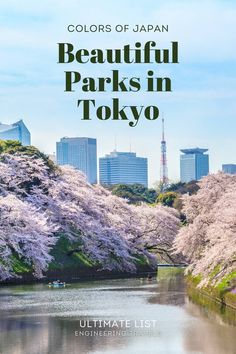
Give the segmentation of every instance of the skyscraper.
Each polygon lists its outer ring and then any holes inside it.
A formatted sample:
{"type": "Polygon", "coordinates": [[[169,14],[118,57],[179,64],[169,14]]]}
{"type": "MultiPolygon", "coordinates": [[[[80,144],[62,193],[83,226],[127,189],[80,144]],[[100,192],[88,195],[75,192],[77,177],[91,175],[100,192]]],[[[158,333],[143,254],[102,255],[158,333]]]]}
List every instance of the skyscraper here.
{"type": "Polygon", "coordinates": [[[188,149],[182,149],[180,150],[183,154],[180,155],[180,176],[181,182],[185,182],[185,183],[189,182],[193,180],[199,180],[204,176],[208,175],[209,171],[209,154],[203,154],[209,150],[207,149],[195,148],[192,148],[188,149]]]}
{"type": "Polygon", "coordinates": [[[140,184],[147,187],[148,183],[148,175],[147,158],[137,157],[136,153],[130,152],[118,152],[115,150],[109,154],[99,159],[99,178],[100,184],[112,185],[117,184],[140,184]]]}
{"type": "Polygon", "coordinates": [[[168,172],[167,163],[166,148],[166,144],[164,130],[164,117],[162,117],[162,133],[161,150],[161,161],[160,176],[160,180],[163,185],[163,189],[168,183],[168,172]]]}
{"type": "Polygon", "coordinates": [[[96,139],[89,138],[85,137],[78,137],[72,138],[64,137],[59,140],[61,141],[56,143],[56,157],[58,165],[70,165],[83,172],[87,177],[88,182],[92,184],[97,183],[97,144],[96,139]]]}
{"type": "Polygon", "coordinates": [[[22,120],[20,120],[15,123],[11,124],[6,124],[0,123],[0,140],[14,140],[19,141],[22,145],[27,146],[31,144],[31,135],[29,131],[22,120]]]}
{"type": "Polygon", "coordinates": [[[222,171],[228,174],[236,174],[236,164],[223,164],[222,167],[222,171]]]}

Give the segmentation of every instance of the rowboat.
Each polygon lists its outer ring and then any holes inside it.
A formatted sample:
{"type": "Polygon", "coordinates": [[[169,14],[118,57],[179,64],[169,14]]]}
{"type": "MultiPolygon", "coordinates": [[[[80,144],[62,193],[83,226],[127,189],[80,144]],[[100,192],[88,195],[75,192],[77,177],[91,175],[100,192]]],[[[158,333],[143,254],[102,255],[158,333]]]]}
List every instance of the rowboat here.
{"type": "Polygon", "coordinates": [[[52,282],[48,283],[48,287],[51,288],[62,288],[66,286],[66,284],[67,283],[63,282],[53,281],[55,282],[50,283],[52,282]]]}

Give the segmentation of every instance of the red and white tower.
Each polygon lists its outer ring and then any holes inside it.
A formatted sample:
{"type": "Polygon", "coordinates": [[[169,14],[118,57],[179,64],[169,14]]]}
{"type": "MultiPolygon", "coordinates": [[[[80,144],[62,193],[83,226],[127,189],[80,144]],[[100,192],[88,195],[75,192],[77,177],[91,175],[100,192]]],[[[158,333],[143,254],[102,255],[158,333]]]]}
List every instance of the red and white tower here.
{"type": "Polygon", "coordinates": [[[166,144],[164,130],[164,116],[162,116],[162,133],[161,150],[161,156],[160,181],[162,183],[163,189],[168,185],[168,174],[167,161],[166,148],[166,144]]]}

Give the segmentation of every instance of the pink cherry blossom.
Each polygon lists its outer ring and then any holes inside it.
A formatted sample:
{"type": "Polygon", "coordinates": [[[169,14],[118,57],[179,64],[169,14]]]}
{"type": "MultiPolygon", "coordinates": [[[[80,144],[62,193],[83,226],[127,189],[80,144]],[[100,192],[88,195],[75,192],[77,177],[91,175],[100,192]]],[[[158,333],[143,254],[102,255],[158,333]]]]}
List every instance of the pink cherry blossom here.
{"type": "Polygon", "coordinates": [[[83,252],[102,269],[126,271],[136,271],[135,261],[137,256],[144,256],[148,262],[156,262],[156,255],[162,258],[170,258],[169,251],[179,227],[179,220],[177,212],[168,207],[143,205],[137,206],[129,205],[126,200],[112,195],[109,191],[98,185],[93,186],[88,183],[83,173],[68,166],[64,166],[55,171],[51,171],[42,159],[21,155],[2,154],[0,161],[0,193],[1,197],[0,212],[3,219],[0,223],[1,227],[0,248],[0,257],[2,261],[0,269],[0,278],[4,279],[13,275],[12,262],[14,254],[33,265],[35,275],[40,277],[51,260],[50,251],[58,239],[62,235],[70,240],[72,249],[76,241],[75,252],[83,252]]]}
{"type": "Polygon", "coordinates": [[[196,195],[188,196],[184,196],[184,211],[187,217],[188,225],[181,228],[174,243],[176,252],[181,253],[185,256],[190,264],[186,271],[196,275],[200,275],[202,280],[199,286],[206,285],[209,281],[214,284],[219,282],[224,276],[235,270],[236,264],[236,176],[222,173],[218,173],[207,176],[199,182],[200,188],[196,195]]]}

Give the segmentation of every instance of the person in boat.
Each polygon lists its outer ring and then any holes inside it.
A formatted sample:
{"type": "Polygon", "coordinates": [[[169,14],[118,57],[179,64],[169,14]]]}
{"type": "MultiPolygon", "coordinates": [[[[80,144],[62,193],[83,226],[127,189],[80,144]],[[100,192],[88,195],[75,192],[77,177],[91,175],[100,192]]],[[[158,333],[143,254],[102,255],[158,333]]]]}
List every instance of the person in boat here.
{"type": "Polygon", "coordinates": [[[56,287],[61,286],[65,287],[66,285],[66,283],[61,281],[58,279],[59,280],[54,280],[52,283],[50,282],[47,284],[51,287],[52,286],[56,287]]]}

